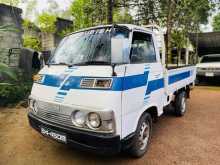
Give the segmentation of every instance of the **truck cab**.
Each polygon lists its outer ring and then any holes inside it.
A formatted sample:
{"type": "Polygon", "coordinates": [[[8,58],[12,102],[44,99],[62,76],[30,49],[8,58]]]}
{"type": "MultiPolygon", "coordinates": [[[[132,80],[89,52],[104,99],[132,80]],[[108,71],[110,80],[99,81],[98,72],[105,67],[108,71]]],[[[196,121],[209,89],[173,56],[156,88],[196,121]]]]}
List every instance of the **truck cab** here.
{"type": "Polygon", "coordinates": [[[194,66],[190,66],[169,70],[165,69],[165,53],[160,58],[160,50],[154,33],[151,29],[133,25],[105,25],[91,28],[72,33],[64,38],[56,49],[53,55],[46,66],[34,77],[34,83],[31,94],[29,98],[29,110],[28,117],[31,126],[43,135],[77,148],[102,153],[116,153],[122,150],[128,150],[133,156],[138,157],[143,156],[147,150],[149,145],[152,133],[152,124],[163,112],[164,107],[173,102],[176,108],[176,115],[183,116],[186,110],[186,99],[189,95],[190,87],[194,82],[195,78],[195,70],[194,66]]]}

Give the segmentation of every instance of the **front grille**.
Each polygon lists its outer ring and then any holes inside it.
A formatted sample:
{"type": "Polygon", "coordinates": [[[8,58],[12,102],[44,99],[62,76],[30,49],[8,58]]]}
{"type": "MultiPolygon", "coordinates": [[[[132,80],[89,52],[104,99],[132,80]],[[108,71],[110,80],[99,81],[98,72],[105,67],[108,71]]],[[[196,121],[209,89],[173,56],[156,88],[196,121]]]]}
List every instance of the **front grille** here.
{"type": "Polygon", "coordinates": [[[69,108],[62,106],[50,103],[43,102],[41,101],[37,101],[38,110],[36,115],[41,118],[45,120],[57,123],[61,125],[67,126],[70,127],[74,127],[71,120],[71,114],[73,110],[72,110],[69,108]]]}
{"type": "Polygon", "coordinates": [[[84,77],[81,81],[80,87],[83,88],[91,88],[95,85],[94,84],[95,79],[85,78],[84,77]]]}
{"type": "Polygon", "coordinates": [[[39,110],[37,114],[40,118],[53,122],[66,126],[71,127],[73,127],[72,120],[71,122],[71,117],[69,116],[64,115],[55,113],[47,112],[49,111],[45,111],[39,110]]]}
{"type": "Polygon", "coordinates": [[[220,71],[220,68],[198,68],[204,71],[210,71],[215,72],[216,71],[220,71]]]}

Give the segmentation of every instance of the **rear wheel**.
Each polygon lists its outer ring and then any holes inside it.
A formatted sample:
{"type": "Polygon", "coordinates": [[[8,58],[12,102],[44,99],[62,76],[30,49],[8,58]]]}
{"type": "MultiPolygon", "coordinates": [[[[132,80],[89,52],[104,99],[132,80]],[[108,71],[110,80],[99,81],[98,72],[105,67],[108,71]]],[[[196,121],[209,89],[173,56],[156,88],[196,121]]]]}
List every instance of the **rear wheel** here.
{"type": "Polygon", "coordinates": [[[133,140],[132,145],[129,149],[130,154],[133,156],[138,158],[139,157],[143,156],[146,152],[148,148],[148,146],[150,142],[152,131],[152,119],[150,114],[148,113],[144,113],[146,114],[143,114],[139,121],[135,135],[133,140]]]}
{"type": "Polygon", "coordinates": [[[183,91],[177,95],[175,101],[175,112],[176,116],[177,116],[179,117],[184,116],[184,115],[186,111],[186,93],[187,92],[183,91]]]}

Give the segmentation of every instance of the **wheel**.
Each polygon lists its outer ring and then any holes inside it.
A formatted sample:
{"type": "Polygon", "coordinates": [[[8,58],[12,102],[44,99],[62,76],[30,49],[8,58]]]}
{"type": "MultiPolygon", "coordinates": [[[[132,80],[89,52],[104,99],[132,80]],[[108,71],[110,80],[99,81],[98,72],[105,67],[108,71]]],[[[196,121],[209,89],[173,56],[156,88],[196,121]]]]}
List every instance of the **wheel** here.
{"type": "Polygon", "coordinates": [[[202,81],[202,80],[200,76],[197,76],[195,82],[196,85],[199,85],[202,81]]]}
{"type": "Polygon", "coordinates": [[[175,112],[176,116],[181,117],[182,115],[183,117],[186,111],[186,92],[184,91],[180,93],[176,96],[175,103],[175,112]]]}
{"type": "Polygon", "coordinates": [[[152,119],[150,114],[148,113],[144,113],[146,114],[143,114],[138,123],[138,125],[132,142],[132,146],[129,149],[129,153],[134,157],[138,158],[144,155],[146,152],[148,148],[150,142],[152,131],[152,119]]]}

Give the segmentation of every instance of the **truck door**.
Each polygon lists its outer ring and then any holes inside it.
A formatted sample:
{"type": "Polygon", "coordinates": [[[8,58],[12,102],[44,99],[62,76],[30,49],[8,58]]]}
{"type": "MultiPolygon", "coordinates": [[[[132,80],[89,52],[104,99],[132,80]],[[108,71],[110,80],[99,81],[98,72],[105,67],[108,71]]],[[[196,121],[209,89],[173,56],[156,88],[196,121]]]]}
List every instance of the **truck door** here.
{"type": "Polygon", "coordinates": [[[163,86],[163,71],[162,66],[160,62],[159,51],[155,51],[154,42],[152,34],[144,32],[138,31],[133,32],[132,40],[130,56],[130,63],[126,67],[124,82],[124,89],[122,95],[122,137],[125,137],[131,133],[135,131],[136,127],[135,123],[138,116],[141,112],[139,112],[143,110],[144,106],[151,103],[151,101],[156,101],[162,103],[162,91],[160,90],[157,91],[158,85],[161,87],[163,86]],[[152,96],[156,96],[155,100],[152,96]],[[159,80],[162,79],[162,81],[159,80]]]}

